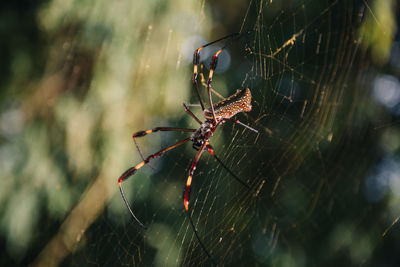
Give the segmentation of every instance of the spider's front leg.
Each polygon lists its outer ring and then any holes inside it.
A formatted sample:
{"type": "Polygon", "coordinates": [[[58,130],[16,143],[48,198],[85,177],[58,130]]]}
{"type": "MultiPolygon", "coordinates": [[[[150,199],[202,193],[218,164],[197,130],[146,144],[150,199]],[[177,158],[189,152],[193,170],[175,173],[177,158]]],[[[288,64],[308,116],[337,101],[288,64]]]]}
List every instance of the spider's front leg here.
{"type": "Polygon", "coordinates": [[[203,111],[205,108],[200,95],[197,82],[198,70],[198,66],[200,62],[200,51],[206,46],[203,46],[195,50],[193,57],[193,62],[194,68],[192,80],[195,90],[197,96],[202,109],[203,111]]]}
{"type": "Polygon", "coordinates": [[[200,51],[206,47],[226,39],[232,38],[241,34],[238,33],[235,33],[221,38],[212,42],[206,44],[196,49],[193,56],[193,73],[192,80],[194,88],[195,88],[196,94],[199,100],[199,102],[203,111],[204,111],[205,108],[199,92],[197,81],[198,73],[198,66],[200,63],[200,51]]]}
{"type": "Polygon", "coordinates": [[[212,100],[211,91],[211,85],[213,77],[214,71],[215,70],[217,66],[218,58],[219,54],[222,52],[223,48],[222,48],[215,53],[212,59],[211,65],[210,66],[209,77],[207,83],[207,91],[210,107],[211,112],[213,116],[213,120],[215,124],[217,124],[217,120],[215,114],[214,105],[212,100]]]}

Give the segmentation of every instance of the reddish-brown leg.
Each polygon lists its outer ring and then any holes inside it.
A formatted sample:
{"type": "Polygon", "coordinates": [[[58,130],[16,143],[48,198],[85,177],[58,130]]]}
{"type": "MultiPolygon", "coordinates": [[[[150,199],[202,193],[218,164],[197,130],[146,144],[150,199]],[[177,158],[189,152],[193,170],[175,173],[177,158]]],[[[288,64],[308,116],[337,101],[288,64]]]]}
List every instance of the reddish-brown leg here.
{"type": "Polygon", "coordinates": [[[199,243],[203,250],[211,260],[215,266],[216,265],[217,265],[213,258],[212,258],[210,253],[208,251],[200,238],[196,227],[191,217],[189,206],[190,195],[192,179],[198,161],[199,161],[200,157],[204,151],[206,144],[207,143],[203,143],[200,147],[191,166],[189,170],[189,174],[187,180],[184,192],[184,204],[185,210],[194,233],[199,243]]]}
{"type": "MultiPolygon", "coordinates": [[[[142,137],[148,134],[153,133],[159,131],[166,131],[185,132],[193,132],[197,130],[193,129],[181,128],[165,127],[157,127],[149,130],[137,132],[132,135],[134,142],[135,145],[143,161],[145,159],[143,154],[142,153],[136,140],[137,137],[142,137]]],[[[153,169],[154,169],[150,164],[148,165],[153,169]]]]}
{"type": "Polygon", "coordinates": [[[194,68],[192,80],[196,93],[197,96],[199,100],[199,101],[203,111],[205,108],[200,95],[197,82],[198,70],[198,66],[200,62],[200,51],[204,48],[208,46],[216,43],[226,39],[232,38],[236,36],[240,35],[240,33],[234,33],[214,41],[202,46],[195,50],[193,58],[193,62],[194,68]]]}
{"type": "Polygon", "coordinates": [[[183,106],[186,112],[200,124],[202,124],[202,123],[198,117],[193,114],[187,106],[187,104],[183,103],[183,106]]]}
{"type": "Polygon", "coordinates": [[[141,162],[135,166],[130,168],[127,170],[119,177],[118,182],[119,188],[124,201],[134,219],[136,220],[136,222],[144,228],[146,228],[146,226],[136,217],[131,208],[126,198],[122,188],[122,182],[123,182],[133,175],[134,175],[137,170],[149,163],[150,160],[157,158],[164,154],[164,153],[177,147],[191,140],[189,139],[191,138],[187,138],[180,141],[173,145],[167,147],[149,156],[141,162]]]}

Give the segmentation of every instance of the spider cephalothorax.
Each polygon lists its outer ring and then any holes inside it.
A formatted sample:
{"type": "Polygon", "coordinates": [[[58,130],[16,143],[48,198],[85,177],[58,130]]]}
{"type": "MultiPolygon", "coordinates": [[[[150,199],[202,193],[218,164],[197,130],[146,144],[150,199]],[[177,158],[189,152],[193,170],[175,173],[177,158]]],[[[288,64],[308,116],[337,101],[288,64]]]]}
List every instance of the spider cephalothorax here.
{"type": "Polygon", "coordinates": [[[199,128],[191,135],[190,140],[193,142],[192,147],[197,150],[201,147],[204,143],[209,141],[213,134],[213,128],[215,128],[212,121],[210,120],[206,120],[205,122],[201,124],[199,128]]]}

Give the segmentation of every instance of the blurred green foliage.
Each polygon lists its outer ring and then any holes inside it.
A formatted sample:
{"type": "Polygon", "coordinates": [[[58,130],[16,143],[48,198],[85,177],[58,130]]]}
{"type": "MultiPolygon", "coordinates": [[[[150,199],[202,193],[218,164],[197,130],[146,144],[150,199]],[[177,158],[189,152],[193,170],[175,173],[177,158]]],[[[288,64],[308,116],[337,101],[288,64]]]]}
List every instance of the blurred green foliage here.
{"type": "Polygon", "coordinates": [[[396,19],[394,11],[396,7],[395,1],[390,0],[378,1],[371,2],[371,6],[365,7],[370,10],[360,30],[360,34],[363,38],[363,45],[367,48],[371,48],[372,59],[377,63],[383,64],[387,62],[390,56],[390,54],[394,37],[397,31],[396,19]]]}

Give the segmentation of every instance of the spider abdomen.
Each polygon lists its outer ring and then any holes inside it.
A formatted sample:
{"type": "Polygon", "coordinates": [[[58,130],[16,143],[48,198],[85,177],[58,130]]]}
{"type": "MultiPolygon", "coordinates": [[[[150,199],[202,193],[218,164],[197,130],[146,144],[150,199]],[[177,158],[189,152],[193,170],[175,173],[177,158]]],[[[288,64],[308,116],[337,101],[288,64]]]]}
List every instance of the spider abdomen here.
{"type": "MultiPolygon", "coordinates": [[[[238,113],[246,111],[246,112],[250,111],[252,107],[251,104],[251,93],[249,88],[242,88],[235,93],[231,96],[213,105],[215,114],[217,120],[228,119],[232,117],[238,113]]],[[[211,109],[209,108],[204,110],[204,117],[207,119],[212,119],[213,115],[211,109]]]]}

